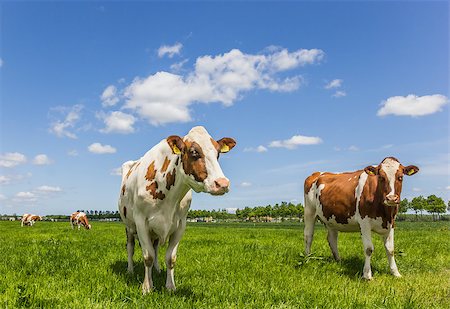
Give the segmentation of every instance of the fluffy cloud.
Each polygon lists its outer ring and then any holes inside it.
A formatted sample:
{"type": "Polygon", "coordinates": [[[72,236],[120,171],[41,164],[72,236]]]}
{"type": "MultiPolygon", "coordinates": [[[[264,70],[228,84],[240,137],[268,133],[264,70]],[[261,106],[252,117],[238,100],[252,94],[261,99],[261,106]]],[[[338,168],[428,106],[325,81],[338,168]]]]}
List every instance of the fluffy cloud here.
{"type": "Polygon", "coordinates": [[[259,146],[255,148],[251,147],[246,148],[245,147],[244,152],[256,152],[260,153],[267,152],[268,150],[265,146],[261,145],[259,145],[259,146]]]}
{"type": "Polygon", "coordinates": [[[331,89],[340,88],[343,82],[343,80],[341,79],[335,79],[325,85],[325,89],[331,89]]]}
{"type": "Polygon", "coordinates": [[[241,187],[248,187],[252,186],[252,183],[248,182],[243,182],[239,185],[241,185],[241,187]]]}
{"type": "Polygon", "coordinates": [[[411,94],[405,97],[403,96],[397,96],[391,97],[381,103],[382,107],[378,110],[377,115],[379,116],[383,116],[391,114],[399,116],[422,116],[432,114],[441,111],[444,106],[449,102],[449,99],[445,96],[438,94],[432,95],[418,96],[411,94]]]}
{"type": "Polygon", "coordinates": [[[78,151],[76,150],[71,150],[67,152],[68,155],[73,157],[78,156],[78,151]]]}
{"type": "Polygon", "coordinates": [[[295,135],[290,138],[291,139],[283,140],[278,140],[272,141],[269,145],[269,147],[279,148],[294,149],[301,145],[313,145],[322,143],[322,139],[318,137],[311,137],[299,135],[295,135]]]}
{"type": "Polygon", "coordinates": [[[124,108],[134,111],[153,125],[159,125],[174,122],[187,122],[192,120],[190,106],[195,103],[208,103],[217,102],[229,107],[246,92],[257,89],[264,89],[280,92],[289,92],[298,89],[303,81],[303,77],[296,75],[280,79],[277,73],[303,66],[320,62],[324,56],[324,51],[317,49],[302,49],[292,52],[282,49],[271,50],[269,54],[246,54],[235,48],[227,53],[215,56],[208,55],[197,58],[193,71],[184,76],[162,71],[144,78],[137,78],[125,89],[124,94],[126,101],[124,108]]]}
{"type": "Polygon", "coordinates": [[[23,192],[18,192],[15,196],[13,200],[17,202],[36,202],[37,200],[37,198],[35,194],[31,192],[27,192],[21,191],[23,192]]]}
{"type": "Polygon", "coordinates": [[[81,116],[81,111],[84,107],[81,105],[74,105],[69,111],[66,116],[64,120],[61,121],[59,120],[53,123],[50,128],[49,131],[59,137],[66,137],[74,139],[78,138],[75,134],[69,131],[70,128],[74,128],[75,125],[79,120],[81,116]]]}
{"type": "Polygon", "coordinates": [[[115,169],[111,170],[110,175],[117,176],[122,176],[122,167],[117,167],[119,168],[113,168],[115,169]]]}
{"type": "Polygon", "coordinates": [[[38,191],[42,193],[53,193],[60,192],[63,190],[59,187],[49,186],[48,185],[44,185],[37,188],[36,187],[36,191],[38,191]]]}
{"type": "Polygon", "coordinates": [[[92,143],[88,148],[89,151],[96,154],[109,154],[117,152],[115,151],[117,150],[113,147],[109,145],[103,145],[99,143],[92,143]]]}
{"type": "Polygon", "coordinates": [[[126,134],[135,132],[133,126],[136,120],[134,116],[118,111],[114,111],[105,116],[104,115],[104,120],[106,127],[100,131],[106,133],[119,133],[126,134]]]}
{"type": "Polygon", "coordinates": [[[111,85],[104,90],[100,98],[101,98],[102,104],[104,107],[113,106],[120,101],[117,93],[117,89],[115,86],[111,85]]]}
{"type": "Polygon", "coordinates": [[[52,162],[47,155],[43,154],[39,154],[38,156],[37,154],[33,160],[33,164],[38,165],[48,165],[52,163],[52,162]]]}
{"type": "Polygon", "coordinates": [[[343,97],[345,97],[347,95],[345,91],[339,90],[335,92],[332,96],[336,98],[343,97]]]}
{"type": "Polygon", "coordinates": [[[171,46],[165,45],[161,46],[158,50],[158,55],[160,58],[165,56],[166,55],[170,58],[171,58],[175,55],[179,54],[183,46],[181,43],[177,43],[171,46]]]}
{"type": "Polygon", "coordinates": [[[172,64],[170,67],[171,70],[176,72],[180,71],[183,67],[188,61],[188,59],[184,59],[183,61],[172,64]]]}
{"type": "Polygon", "coordinates": [[[17,166],[17,165],[25,163],[27,161],[26,156],[20,153],[16,152],[12,153],[5,153],[0,155],[0,167],[4,167],[9,168],[17,166]]]}

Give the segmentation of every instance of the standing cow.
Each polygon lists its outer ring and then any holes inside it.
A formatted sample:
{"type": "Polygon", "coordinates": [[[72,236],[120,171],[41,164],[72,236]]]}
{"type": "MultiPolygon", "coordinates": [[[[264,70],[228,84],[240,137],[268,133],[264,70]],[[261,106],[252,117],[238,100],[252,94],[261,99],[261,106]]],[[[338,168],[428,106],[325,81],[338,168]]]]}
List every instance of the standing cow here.
{"type": "Polygon", "coordinates": [[[31,214],[24,214],[21,219],[21,227],[23,227],[25,225],[33,226],[36,221],[42,221],[42,217],[37,215],[31,214]]]}
{"type": "Polygon", "coordinates": [[[83,226],[88,230],[91,229],[91,225],[89,223],[87,216],[84,212],[77,212],[79,211],[72,213],[70,219],[70,223],[73,230],[75,225],[79,226],[78,227],[78,230],[80,230],[80,227],[83,226]]]}
{"type": "Polygon", "coordinates": [[[136,233],[143,252],[145,271],[145,276],[142,288],[144,294],[152,290],[153,286],[152,277],[152,266],[159,272],[160,268],[158,261],[158,245],[169,241],[165,259],[167,270],[166,289],[175,291],[174,274],[177,248],[186,226],[186,219],[192,197],[192,189],[196,192],[205,192],[214,195],[222,195],[229,191],[229,181],[224,175],[218,161],[220,153],[225,153],[232,149],[236,143],[232,138],[223,138],[217,141],[212,138],[204,127],[193,127],[185,137],[171,136],[163,140],[151,149],[137,161],[128,161],[122,165],[122,182],[119,200],[119,209],[121,217],[126,226],[128,259],[128,271],[133,273],[133,258],[136,233]]]}
{"type": "Polygon", "coordinates": [[[328,231],[328,242],[335,259],[340,260],[337,245],[338,232],[361,232],[365,258],[363,277],[368,280],[372,279],[372,275],[370,261],[373,250],[371,235],[372,231],[382,235],[391,273],[397,277],[401,277],[394,258],[394,226],[399,204],[403,178],[404,175],[411,176],[418,172],[419,168],[412,165],[405,167],[395,157],[387,157],[377,166],[368,166],[363,170],[338,174],[316,172],[307,178],[304,185],[305,203],[305,211],[304,215],[305,227],[304,233],[306,254],[309,254],[314,232],[314,224],[317,217],[323,222],[328,231]]]}

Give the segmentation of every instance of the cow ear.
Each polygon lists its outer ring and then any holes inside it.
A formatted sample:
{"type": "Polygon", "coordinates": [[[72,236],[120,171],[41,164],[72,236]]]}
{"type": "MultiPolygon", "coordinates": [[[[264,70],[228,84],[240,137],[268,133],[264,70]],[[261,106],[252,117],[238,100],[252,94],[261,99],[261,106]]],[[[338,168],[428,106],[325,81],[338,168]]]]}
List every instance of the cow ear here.
{"type": "Polygon", "coordinates": [[[364,170],[368,175],[373,176],[378,174],[378,167],[376,166],[367,166],[364,170]]]}
{"type": "Polygon", "coordinates": [[[406,175],[410,176],[416,174],[419,170],[419,168],[418,167],[413,165],[408,165],[410,166],[404,167],[403,172],[406,175]]]}
{"type": "Polygon", "coordinates": [[[170,136],[166,139],[166,140],[172,150],[173,154],[179,155],[184,151],[185,147],[185,145],[181,137],[174,135],[170,136]]]}
{"type": "Polygon", "coordinates": [[[228,152],[236,145],[236,141],[232,138],[225,137],[217,141],[217,142],[219,145],[219,151],[220,153],[224,153],[228,152]]]}

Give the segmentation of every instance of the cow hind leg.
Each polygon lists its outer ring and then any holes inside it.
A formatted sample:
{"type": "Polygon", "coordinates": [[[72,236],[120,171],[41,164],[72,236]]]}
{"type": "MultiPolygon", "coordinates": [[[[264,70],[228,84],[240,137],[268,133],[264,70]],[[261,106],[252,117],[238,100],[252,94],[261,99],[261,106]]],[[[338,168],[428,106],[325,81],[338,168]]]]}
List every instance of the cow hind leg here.
{"type": "Polygon", "coordinates": [[[157,239],[153,241],[153,246],[155,253],[155,258],[154,263],[153,265],[156,272],[160,273],[161,271],[160,265],[158,259],[158,253],[159,243],[159,239],[157,239]]]}
{"type": "Polygon", "coordinates": [[[174,269],[176,261],[176,257],[178,245],[181,239],[184,232],[186,225],[185,221],[180,225],[179,229],[174,232],[170,237],[165,259],[167,271],[166,288],[170,291],[175,291],[176,289],[174,279],[174,269]]]}
{"type": "Polygon", "coordinates": [[[145,223],[142,222],[137,224],[137,230],[140,243],[142,250],[144,262],[145,273],[144,280],[142,286],[142,291],[144,295],[152,291],[153,288],[152,271],[155,259],[155,251],[153,246],[153,242],[150,236],[146,227],[145,223]]]}
{"type": "Polygon", "coordinates": [[[389,265],[391,274],[396,277],[401,277],[401,275],[398,270],[395,260],[394,255],[394,230],[395,229],[391,228],[388,234],[384,236],[383,235],[384,244],[389,265]]]}
{"type": "Polygon", "coordinates": [[[365,262],[363,270],[363,278],[370,280],[372,279],[371,262],[371,256],[373,252],[374,249],[371,237],[371,231],[370,227],[364,227],[366,228],[361,228],[361,233],[364,251],[365,257],[365,262]]]}
{"type": "Polygon", "coordinates": [[[133,260],[135,245],[135,235],[133,232],[126,228],[127,242],[128,265],[127,269],[128,273],[133,273],[134,269],[133,260]]]}
{"type": "Polygon", "coordinates": [[[316,219],[316,217],[315,210],[307,205],[307,203],[305,203],[304,221],[305,225],[304,232],[305,250],[305,254],[309,256],[314,234],[314,227],[316,219]]]}
{"type": "Polygon", "coordinates": [[[338,251],[337,243],[338,237],[338,230],[328,229],[328,233],[327,237],[329,245],[335,260],[338,261],[340,261],[340,257],[338,251]]]}

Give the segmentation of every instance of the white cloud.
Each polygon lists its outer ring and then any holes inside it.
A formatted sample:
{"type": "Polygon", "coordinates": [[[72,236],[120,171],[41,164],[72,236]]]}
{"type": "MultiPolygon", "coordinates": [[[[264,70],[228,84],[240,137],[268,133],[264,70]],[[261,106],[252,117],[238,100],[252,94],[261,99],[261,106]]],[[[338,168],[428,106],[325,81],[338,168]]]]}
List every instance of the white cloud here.
{"type": "Polygon", "coordinates": [[[57,187],[44,185],[37,188],[35,189],[38,191],[44,193],[53,193],[60,192],[63,190],[59,187],[57,187]]]}
{"type": "Polygon", "coordinates": [[[119,133],[126,134],[135,132],[133,125],[137,119],[133,116],[119,111],[115,111],[110,113],[104,117],[104,121],[106,125],[106,127],[100,131],[104,133],[119,133]]]}
{"type": "Polygon", "coordinates": [[[23,174],[9,175],[0,175],[0,185],[5,185],[14,184],[21,181],[22,180],[30,177],[33,175],[30,173],[28,173],[24,175],[23,174]]]}
{"type": "Polygon", "coordinates": [[[411,190],[414,192],[420,192],[423,190],[421,188],[417,188],[415,187],[411,190]]]}
{"type": "Polygon", "coordinates": [[[113,106],[117,103],[119,102],[119,98],[117,94],[117,89],[115,86],[111,85],[104,90],[100,98],[101,98],[102,103],[103,107],[113,106]]]}
{"type": "Polygon", "coordinates": [[[243,182],[239,185],[241,185],[241,187],[248,187],[252,186],[252,183],[248,182],[243,182]]]}
{"type": "Polygon", "coordinates": [[[359,147],[355,146],[356,145],[352,145],[347,149],[350,151],[359,151],[360,150],[359,147]]]}
{"type": "Polygon", "coordinates": [[[5,153],[0,155],[0,167],[4,167],[9,168],[17,166],[17,165],[25,163],[27,161],[26,156],[20,153],[16,152],[12,153],[5,153]]]}
{"type": "Polygon", "coordinates": [[[244,152],[256,152],[260,153],[267,152],[268,150],[265,146],[261,145],[259,145],[259,146],[255,148],[251,147],[244,148],[244,152]]]}
{"type": "Polygon", "coordinates": [[[74,156],[72,157],[78,156],[78,154],[77,150],[71,150],[66,153],[70,156],[74,156]]]}
{"type": "Polygon", "coordinates": [[[33,164],[38,165],[48,165],[52,163],[52,162],[46,154],[39,154],[38,156],[37,154],[33,160],[33,164]]]}
{"type": "Polygon", "coordinates": [[[339,90],[335,92],[332,96],[333,97],[339,98],[340,97],[345,97],[347,95],[345,91],[339,90]]]}
{"type": "Polygon", "coordinates": [[[188,59],[184,59],[183,61],[175,63],[170,66],[170,69],[175,72],[179,72],[182,68],[188,61],[188,59]]]}
{"type": "Polygon", "coordinates": [[[88,148],[89,151],[96,154],[109,154],[117,152],[115,151],[117,150],[113,147],[109,145],[103,145],[99,143],[92,143],[88,148]]]}
{"type": "Polygon", "coordinates": [[[450,186],[448,186],[447,185],[446,190],[450,190],[450,186]]]}
{"type": "Polygon", "coordinates": [[[158,56],[161,58],[165,56],[166,55],[170,58],[171,58],[175,55],[179,54],[183,46],[181,43],[177,43],[171,46],[165,45],[161,46],[158,50],[158,56]]]}
{"type": "Polygon", "coordinates": [[[322,139],[318,137],[311,137],[299,135],[295,135],[290,138],[291,139],[283,140],[278,140],[272,141],[269,145],[269,147],[279,148],[294,149],[301,145],[313,145],[322,143],[322,139]]]}
{"type": "Polygon", "coordinates": [[[34,193],[30,192],[26,192],[22,191],[23,192],[18,192],[15,196],[14,201],[19,202],[36,202],[37,200],[36,196],[34,193]]]}
{"type": "Polygon", "coordinates": [[[405,97],[403,96],[397,96],[391,97],[381,103],[382,107],[378,110],[377,115],[379,116],[383,116],[391,114],[399,116],[422,116],[432,114],[441,111],[444,106],[450,101],[446,96],[438,94],[432,95],[418,96],[411,94],[405,97]]]}
{"type": "Polygon", "coordinates": [[[343,80],[341,79],[335,79],[325,85],[325,89],[331,89],[340,88],[342,86],[343,80]]]}
{"type": "Polygon", "coordinates": [[[289,92],[298,89],[303,81],[302,77],[297,75],[286,77],[282,79],[278,78],[277,73],[309,64],[319,63],[324,55],[323,51],[316,49],[307,50],[301,49],[290,53],[286,49],[276,50],[269,54],[245,54],[236,48],[227,53],[215,56],[208,55],[197,58],[195,63],[194,70],[184,76],[162,71],[144,78],[137,78],[125,89],[124,94],[126,101],[124,108],[137,112],[142,118],[146,119],[154,126],[174,122],[187,122],[192,120],[190,106],[195,103],[208,103],[217,102],[229,107],[241,98],[243,93],[257,89],[264,89],[280,92],[289,92]]]}
{"type": "Polygon", "coordinates": [[[66,137],[74,139],[78,138],[77,137],[74,133],[71,132],[67,129],[74,128],[75,125],[79,120],[81,116],[81,111],[83,108],[83,106],[77,104],[72,107],[63,121],[59,121],[54,122],[49,130],[52,133],[58,136],[59,137],[66,137]]]}
{"type": "Polygon", "coordinates": [[[111,170],[110,175],[117,176],[122,176],[122,167],[117,167],[119,168],[113,168],[115,169],[111,170]]]}

